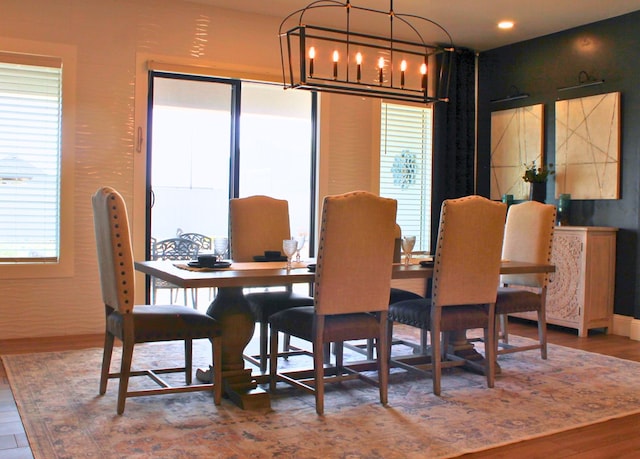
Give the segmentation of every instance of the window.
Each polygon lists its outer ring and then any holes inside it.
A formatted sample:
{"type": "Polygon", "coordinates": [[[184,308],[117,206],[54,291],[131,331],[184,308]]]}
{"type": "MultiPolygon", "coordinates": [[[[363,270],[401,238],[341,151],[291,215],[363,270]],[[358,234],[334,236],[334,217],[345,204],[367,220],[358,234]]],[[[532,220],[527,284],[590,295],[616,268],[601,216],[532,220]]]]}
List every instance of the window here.
{"type": "Polygon", "coordinates": [[[74,80],[75,49],[62,46],[61,52],[50,55],[34,54],[32,49],[0,51],[0,275],[8,277],[46,277],[72,274],[73,223],[71,213],[73,207],[72,192],[72,132],[74,126],[72,84],[74,80]],[[63,67],[65,76],[69,75],[69,81],[63,84],[63,67]],[[63,93],[69,96],[63,105],[63,93]],[[68,125],[63,129],[63,117],[68,125]]]}
{"type": "Polygon", "coordinates": [[[6,62],[0,62],[0,165],[0,258],[7,260],[22,261],[36,259],[57,260],[59,255],[59,207],[61,79],[62,74],[60,62],[55,62],[48,66],[6,62]]]}
{"type": "Polygon", "coordinates": [[[430,251],[430,238],[432,171],[432,108],[385,103],[382,103],[381,124],[380,185],[380,195],[398,200],[397,222],[401,227],[403,235],[416,235],[415,251],[430,251]]]}

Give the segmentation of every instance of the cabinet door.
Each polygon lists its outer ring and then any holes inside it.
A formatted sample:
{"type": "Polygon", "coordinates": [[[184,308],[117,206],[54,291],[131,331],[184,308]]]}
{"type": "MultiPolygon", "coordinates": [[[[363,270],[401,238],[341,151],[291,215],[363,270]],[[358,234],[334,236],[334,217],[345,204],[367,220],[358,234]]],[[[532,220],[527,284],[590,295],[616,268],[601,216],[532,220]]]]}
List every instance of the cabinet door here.
{"type": "Polygon", "coordinates": [[[587,328],[604,327],[612,327],[613,306],[615,279],[615,266],[616,232],[595,232],[590,234],[587,240],[586,255],[587,253],[586,267],[585,302],[584,319],[587,328]]]}
{"type": "Polygon", "coordinates": [[[552,264],[556,266],[556,271],[550,275],[548,288],[546,309],[548,322],[573,328],[578,328],[582,311],[584,293],[584,239],[581,233],[565,231],[556,231],[554,237],[552,255],[552,264]]]}

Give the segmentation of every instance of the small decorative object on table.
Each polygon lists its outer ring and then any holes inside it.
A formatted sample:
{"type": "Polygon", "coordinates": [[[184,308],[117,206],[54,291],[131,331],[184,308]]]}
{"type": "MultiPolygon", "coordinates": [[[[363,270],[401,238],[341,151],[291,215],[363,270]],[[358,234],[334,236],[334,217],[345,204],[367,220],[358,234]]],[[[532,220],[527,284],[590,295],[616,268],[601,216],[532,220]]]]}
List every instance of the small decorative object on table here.
{"type": "Polygon", "coordinates": [[[525,168],[525,171],[522,177],[524,181],[530,183],[530,194],[529,199],[544,203],[546,199],[546,182],[549,175],[553,175],[555,172],[551,163],[547,166],[543,165],[538,167],[534,161],[530,164],[524,164],[525,168]]]}

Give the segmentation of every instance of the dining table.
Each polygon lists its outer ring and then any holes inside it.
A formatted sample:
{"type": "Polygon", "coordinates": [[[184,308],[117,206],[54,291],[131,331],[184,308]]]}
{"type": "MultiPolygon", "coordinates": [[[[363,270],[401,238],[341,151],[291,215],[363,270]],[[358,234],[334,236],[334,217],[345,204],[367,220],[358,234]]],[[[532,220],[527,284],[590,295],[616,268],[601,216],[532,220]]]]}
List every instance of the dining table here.
{"type": "MultiPolygon", "coordinates": [[[[244,352],[252,337],[255,329],[255,319],[244,294],[244,289],[256,287],[267,287],[311,283],[315,280],[315,272],[308,267],[314,260],[292,262],[291,270],[286,268],[286,263],[279,261],[255,262],[231,262],[230,266],[223,268],[200,268],[191,266],[185,261],[156,260],[152,261],[135,261],[135,268],[142,273],[168,282],[180,288],[217,288],[217,292],[206,313],[219,321],[222,329],[222,356],[215,356],[214,361],[221,363],[223,376],[223,391],[232,402],[244,409],[270,409],[269,394],[259,386],[258,380],[262,381],[266,375],[254,375],[252,368],[245,368],[244,352]]],[[[392,279],[429,279],[432,275],[434,266],[420,264],[420,258],[415,258],[410,264],[400,263],[392,263],[392,279]]],[[[555,272],[555,265],[529,263],[503,260],[501,264],[501,274],[511,274],[555,272]]],[[[459,351],[463,353],[473,352],[473,344],[468,343],[463,334],[458,340],[459,351]]]]}

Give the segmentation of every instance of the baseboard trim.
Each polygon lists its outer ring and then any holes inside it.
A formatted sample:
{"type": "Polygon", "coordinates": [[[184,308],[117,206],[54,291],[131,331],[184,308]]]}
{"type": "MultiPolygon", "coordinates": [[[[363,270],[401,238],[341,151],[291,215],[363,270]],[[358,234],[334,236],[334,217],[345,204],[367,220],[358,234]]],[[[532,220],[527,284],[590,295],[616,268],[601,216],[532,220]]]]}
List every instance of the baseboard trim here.
{"type": "Polygon", "coordinates": [[[612,334],[628,337],[633,340],[640,341],[640,319],[636,319],[630,316],[626,316],[622,315],[614,314],[613,319],[613,327],[612,334]]]}

